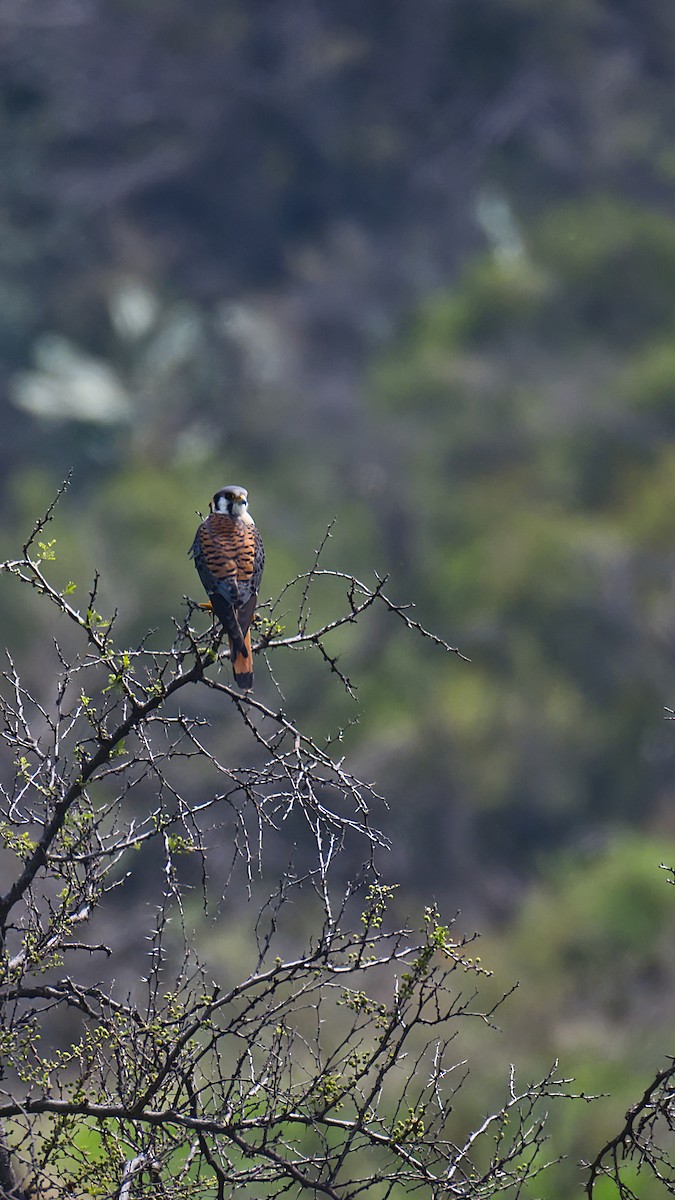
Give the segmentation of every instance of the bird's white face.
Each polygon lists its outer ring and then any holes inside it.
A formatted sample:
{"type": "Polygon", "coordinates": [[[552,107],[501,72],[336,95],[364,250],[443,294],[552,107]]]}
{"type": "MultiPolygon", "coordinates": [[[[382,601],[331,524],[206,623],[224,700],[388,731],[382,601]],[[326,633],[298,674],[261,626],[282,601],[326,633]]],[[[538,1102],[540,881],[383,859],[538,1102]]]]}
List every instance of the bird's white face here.
{"type": "Polygon", "coordinates": [[[214,512],[242,519],[248,523],[252,520],[248,514],[248,495],[246,489],[230,487],[218,492],[214,498],[212,507],[214,512]]]}

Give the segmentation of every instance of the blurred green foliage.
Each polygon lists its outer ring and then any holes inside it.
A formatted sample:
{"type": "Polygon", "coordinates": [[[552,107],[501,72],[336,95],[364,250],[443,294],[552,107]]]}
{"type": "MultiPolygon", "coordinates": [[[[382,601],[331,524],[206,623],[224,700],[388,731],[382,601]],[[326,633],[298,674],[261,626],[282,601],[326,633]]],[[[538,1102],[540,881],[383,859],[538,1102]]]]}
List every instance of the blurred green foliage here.
{"type": "Polygon", "coordinates": [[[429,301],[400,346],[374,373],[373,392],[407,452],[397,515],[405,537],[407,498],[419,497],[421,521],[408,521],[404,573],[432,622],[463,630],[459,642],[473,660],[472,668],[436,678],[424,698],[426,718],[444,730],[434,768],[471,804],[476,841],[485,857],[505,856],[515,870],[536,870],[541,850],[582,832],[596,836],[624,823],[668,828],[672,789],[672,748],[662,709],[669,695],[673,542],[665,517],[673,451],[669,411],[675,407],[675,374],[671,379],[670,405],[661,329],[675,318],[675,274],[667,284],[674,234],[670,223],[659,215],[596,199],[550,215],[534,231],[521,262],[481,261],[449,296],[429,301]],[[654,304],[654,270],[661,263],[661,313],[629,338],[619,334],[636,306],[654,304]],[[658,416],[635,388],[636,374],[656,359],[661,399],[658,416]],[[616,263],[632,258],[628,292],[615,283],[616,263]]]}

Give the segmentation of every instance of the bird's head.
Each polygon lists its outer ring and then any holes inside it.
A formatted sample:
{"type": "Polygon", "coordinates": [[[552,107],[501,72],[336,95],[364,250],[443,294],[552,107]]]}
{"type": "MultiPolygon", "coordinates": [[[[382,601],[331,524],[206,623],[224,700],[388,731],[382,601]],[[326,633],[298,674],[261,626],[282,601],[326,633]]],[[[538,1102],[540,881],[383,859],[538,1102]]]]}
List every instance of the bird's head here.
{"type": "Polygon", "coordinates": [[[248,499],[248,494],[246,489],[237,485],[228,485],[214,495],[211,507],[212,512],[228,515],[232,517],[245,517],[247,513],[248,499]]]}

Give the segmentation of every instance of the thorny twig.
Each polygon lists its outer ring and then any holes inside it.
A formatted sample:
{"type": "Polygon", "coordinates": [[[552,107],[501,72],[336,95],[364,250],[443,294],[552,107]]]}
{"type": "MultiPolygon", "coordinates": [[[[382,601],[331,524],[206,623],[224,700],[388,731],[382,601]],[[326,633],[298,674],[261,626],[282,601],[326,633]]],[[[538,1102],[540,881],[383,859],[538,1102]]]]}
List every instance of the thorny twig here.
{"type": "Polygon", "coordinates": [[[586,1193],[588,1200],[593,1200],[598,1181],[609,1177],[617,1189],[618,1200],[639,1200],[624,1176],[623,1169],[628,1162],[646,1175],[650,1174],[663,1186],[666,1194],[673,1195],[673,1165],[670,1151],[662,1149],[657,1128],[662,1125],[667,1139],[671,1141],[675,1128],[675,1058],[670,1058],[668,1066],[657,1072],[639,1100],[626,1111],[624,1124],[617,1134],[606,1143],[588,1166],[586,1193]]]}

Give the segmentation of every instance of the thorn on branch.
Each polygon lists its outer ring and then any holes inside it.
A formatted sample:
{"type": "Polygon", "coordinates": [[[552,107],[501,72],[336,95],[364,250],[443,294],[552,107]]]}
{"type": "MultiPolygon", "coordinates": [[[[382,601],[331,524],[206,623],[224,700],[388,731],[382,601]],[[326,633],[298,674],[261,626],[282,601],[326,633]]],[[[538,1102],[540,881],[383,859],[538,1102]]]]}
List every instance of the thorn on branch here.
{"type": "Polygon", "coordinates": [[[35,524],[33,529],[23,548],[24,559],[28,559],[28,553],[31,546],[40,532],[52,519],[54,511],[59,501],[69,486],[73,475],[73,469],[71,468],[45,513],[35,524]]]}

